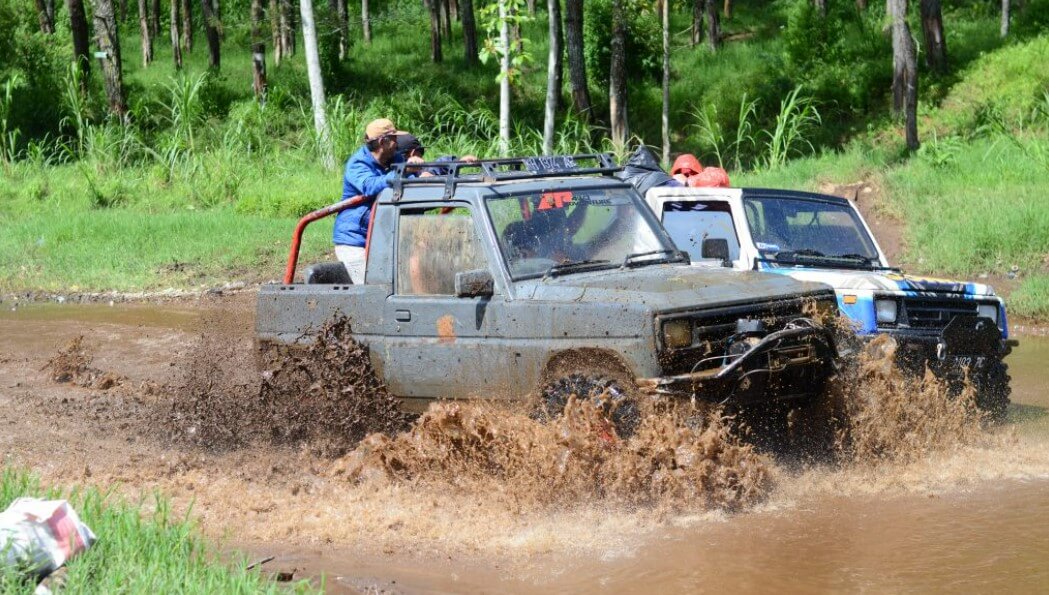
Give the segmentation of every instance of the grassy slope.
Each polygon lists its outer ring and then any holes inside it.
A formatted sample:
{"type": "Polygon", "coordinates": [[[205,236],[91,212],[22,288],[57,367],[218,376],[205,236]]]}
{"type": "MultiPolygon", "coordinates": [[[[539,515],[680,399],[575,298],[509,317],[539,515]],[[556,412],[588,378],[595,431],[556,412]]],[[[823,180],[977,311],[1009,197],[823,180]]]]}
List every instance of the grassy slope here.
{"type": "Polygon", "coordinates": [[[924,149],[908,160],[893,152],[893,141],[876,137],[856,143],[841,152],[797,160],[780,170],[736,176],[735,182],[743,185],[776,186],[815,189],[823,182],[847,183],[870,179],[883,189],[884,202],[879,206],[906,223],[907,267],[920,272],[973,278],[981,274],[1004,276],[1017,266],[1019,286],[1011,295],[1010,312],[1027,317],[1049,319],[1049,204],[1044,193],[1049,181],[1049,62],[1037,57],[1049,55],[1049,34],[978,57],[963,71],[938,108],[926,109],[923,118],[926,133],[924,149]]]}
{"type": "MultiPolygon", "coordinates": [[[[241,561],[227,565],[216,562],[216,551],[204,542],[190,521],[172,517],[164,500],[159,496],[147,506],[137,506],[92,488],[65,492],[43,487],[29,474],[9,468],[0,468],[0,510],[5,509],[15,498],[26,496],[69,499],[74,508],[99,539],[96,545],[68,564],[66,591],[80,593],[288,593],[289,589],[266,581],[258,573],[246,570],[246,563],[241,561]]],[[[31,594],[35,586],[22,583],[10,572],[0,568],[0,594],[11,595],[31,594]]],[[[291,592],[308,592],[308,585],[297,584],[291,592]]]]}

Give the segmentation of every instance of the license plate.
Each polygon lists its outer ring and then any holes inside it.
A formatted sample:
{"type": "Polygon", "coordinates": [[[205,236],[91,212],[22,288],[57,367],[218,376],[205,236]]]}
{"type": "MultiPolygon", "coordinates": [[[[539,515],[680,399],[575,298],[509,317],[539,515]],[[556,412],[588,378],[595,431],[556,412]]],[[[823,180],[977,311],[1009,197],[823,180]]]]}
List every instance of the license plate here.
{"type": "Polygon", "coordinates": [[[966,368],[977,369],[982,368],[986,363],[988,359],[986,356],[949,356],[948,361],[957,366],[966,368]]]}

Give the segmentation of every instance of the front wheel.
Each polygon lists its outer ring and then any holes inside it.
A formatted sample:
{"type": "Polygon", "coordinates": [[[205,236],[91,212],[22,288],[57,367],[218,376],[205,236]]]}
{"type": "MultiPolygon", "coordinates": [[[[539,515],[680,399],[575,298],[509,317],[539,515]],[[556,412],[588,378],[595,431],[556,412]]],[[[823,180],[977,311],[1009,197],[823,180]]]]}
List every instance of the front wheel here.
{"type": "Polygon", "coordinates": [[[974,386],[976,390],[976,404],[979,409],[988,413],[993,420],[1000,421],[1004,419],[1010,400],[1011,389],[1009,385],[1011,378],[1008,373],[1008,366],[1005,362],[998,360],[989,366],[988,369],[977,375],[974,379],[974,386]]]}
{"type": "Polygon", "coordinates": [[[618,437],[626,438],[634,434],[640,422],[640,411],[636,400],[632,394],[616,380],[602,375],[588,375],[580,373],[574,373],[563,377],[554,379],[547,383],[540,392],[540,403],[535,417],[541,421],[548,421],[562,415],[570,398],[590,400],[599,408],[612,425],[618,437]]]}

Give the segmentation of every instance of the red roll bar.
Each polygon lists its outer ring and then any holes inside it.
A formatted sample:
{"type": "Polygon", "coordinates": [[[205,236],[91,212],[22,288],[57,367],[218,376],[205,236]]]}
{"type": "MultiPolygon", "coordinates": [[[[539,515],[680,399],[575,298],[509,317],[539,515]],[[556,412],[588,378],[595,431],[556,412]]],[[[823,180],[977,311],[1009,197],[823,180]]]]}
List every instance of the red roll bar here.
{"type": "Polygon", "coordinates": [[[360,205],[366,201],[366,197],[358,195],[312,212],[304,216],[298,223],[294,231],[283,281],[284,285],[293,284],[302,236],[306,226],[315,221],[360,205]]]}

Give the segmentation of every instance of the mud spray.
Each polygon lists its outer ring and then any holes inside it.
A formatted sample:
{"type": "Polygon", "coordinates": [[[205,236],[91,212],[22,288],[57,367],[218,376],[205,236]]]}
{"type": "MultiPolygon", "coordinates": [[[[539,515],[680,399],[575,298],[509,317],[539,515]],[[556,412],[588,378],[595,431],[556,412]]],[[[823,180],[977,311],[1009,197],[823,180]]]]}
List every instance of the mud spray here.
{"type": "MultiPolygon", "coordinates": [[[[679,404],[643,405],[647,410],[636,433],[620,439],[601,409],[579,394],[570,399],[565,414],[545,424],[536,421],[523,410],[484,402],[438,402],[413,422],[397,406],[370,368],[368,350],[353,340],[348,319],[330,321],[302,347],[271,347],[260,352],[261,375],[244,356],[245,349],[208,323],[181,384],[174,392],[170,422],[175,439],[212,450],[267,444],[307,446],[320,457],[332,459],[329,476],[367,487],[402,485],[435,493],[486,494],[487,505],[520,512],[593,503],[680,512],[745,510],[767,499],[774,488],[779,455],[758,448],[763,429],[723,410],[679,404]]],[[[821,454],[808,460],[839,466],[913,460],[938,451],[978,441],[984,434],[971,387],[954,396],[935,377],[910,378],[897,371],[892,340],[877,340],[840,373],[824,400],[791,410],[761,414],[783,415],[796,448],[821,454]]]]}
{"type": "Polygon", "coordinates": [[[371,432],[394,433],[407,428],[410,417],[402,412],[372,371],[367,349],[352,339],[348,319],[333,320],[311,335],[309,344],[295,346],[275,345],[255,345],[237,328],[222,333],[219,320],[228,320],[223,312],[209,313],[203,325],[203,330],[183,369],[183,376],[169,387],[171,406],[169,425],[172,437],[177,441],[213,450],[240,448],[263,444],[307,446],[321,456],[336,456],[346,453],[371,432]]]}
{"type": "MultiPolygon", "coordinates": [[[[646,405],[641,424],[633,435],[620,439],[602,411],[585,398],[569,398],[565,414],[544,424],[534,420],[528,409],[483,402],[438,402],[417,419],[403,414],[370,368],[368,350],[352,340],[349,320],[332,321],[300,346],[260,348],[254,344],[250,311],[217,307],[204,314],[202,329],[157,395],[145,400],[154,410],[138,435],[142,460],[161,461],[144,467],[133,460],[113,470],[113,480],[160,489],[195,511],[206,530],[256,542],[337,543],[390,552],[446,552],[509,556],[571,551],[607,556],[630,551],[666,527],[771,507],[789,506],[809,496],[915,484],[947,467],[961,449],[975,448],[992,457],[1001,432],[987,432],[969,391],[955,396],[933,377],[909,378],[895,369],[891,343],[876,342],[838,375],[826,399],[778,412],[774,431],[786,436],[775,449],[764,446],[761,437],[771,431],[739,412],[677,404],[646,405]],[[161,423],[169,440],[155,440],[161,423]]],[[[51,367],[56,380],[90,375],[91,361],[81,342],[63,351],[51,367]]],[[[99,466],[93,479],[105,480],[99,466]]]]}

